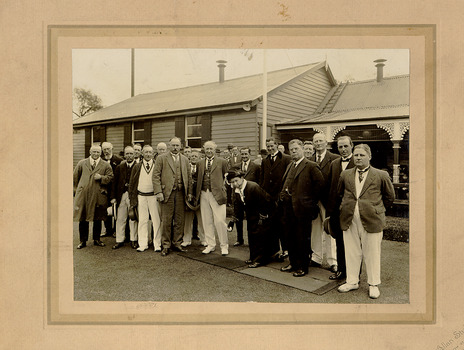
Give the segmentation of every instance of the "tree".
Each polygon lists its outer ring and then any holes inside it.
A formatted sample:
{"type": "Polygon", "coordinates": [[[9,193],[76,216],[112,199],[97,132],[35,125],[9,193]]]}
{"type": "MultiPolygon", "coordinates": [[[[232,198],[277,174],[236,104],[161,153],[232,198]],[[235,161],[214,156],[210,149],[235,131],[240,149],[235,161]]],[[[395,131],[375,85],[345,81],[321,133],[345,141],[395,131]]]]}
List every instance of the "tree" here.
{"type": "Polygon", "coordinates": [[[74,96],[76,103],[78,111],[76,113],[73,109],[73,112],[76,116],[81,117],[91,112],[93,112],[103,108],[102,101],[100,97],[99,97],[90,90],[88,90],[81,88],[74,88],[74,96]]]}

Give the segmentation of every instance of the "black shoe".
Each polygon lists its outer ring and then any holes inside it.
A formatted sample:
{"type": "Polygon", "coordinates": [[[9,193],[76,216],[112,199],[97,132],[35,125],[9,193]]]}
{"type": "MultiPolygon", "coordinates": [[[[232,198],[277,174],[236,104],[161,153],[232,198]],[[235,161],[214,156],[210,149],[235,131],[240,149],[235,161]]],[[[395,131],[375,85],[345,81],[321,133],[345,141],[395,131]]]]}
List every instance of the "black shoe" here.
{"type": "Polygon", "coordinates": [[[137,242],[135,241],[131,241],[131,245],[132,249],[136,249],[138,246],[137,242]]]}
{"type": "Polygon", "coordinates": [[[293,271],[293,268],[290,264],[284,267],[280,267],[282,268],[280,270],[283,272],[289,272],[293,271]]]}
{"type": "Polygon", "coordinates": [[[237,241],[232,245],[235,246],[240,246],[244,244],[243,242],[237,241]]]}
{"type": "Polygon", "coordinates": [[[308,265],[310,267],[316,267],[321,268],[322,265],[312,260],[311,259],[308,265]]]}
{"type": "Polygon", "coordinates": [[[170,252],[169,248],[164,248],[161,253],[161,256],[167,256],[170,252]]]}
{"type": "Polygon", "coordinates": [[[288,257],[288,251],[284,251],[283,253],[279,254],[279,257],[282,259],[284,259],[288,257]]]}
{"type": "Polygon", "coordinates": [[[329,279],[332,280],[341,280],[346,278],[346,274],[345,274],[340,271],[338,271],[333,274],[334,275],[329,276],[329,279]]]}
{"type": "Polygon", "coordinates": [[[246,260],[245,263],[249,265],[250,264],[252,264],[254,262],[250,259],[246,260]]]}
{"type": "Polygon", "coordinates": [[[78,246],[77,245],[77,249],[81,249],[85,247],[86,247],[86,242],[80,242],[78,246]]]}
{"type": "Polygon", "coordinates": [[[172,248],[173,251],[182,252],[187,252],[188,250],[183,248],[182,246],[176,246],[172,248]]]}
{"type": "Polygon", "coordinates": [[[332,273],[334,273],[338,272],[338,266],[336,265],[331,265],[329,269],[332,273]]]}
{"type": "Polygon", "coordinates": [[[253,263],[248,265],[249,268],[256,268],[261,266],[261,263],[257,262],[255,262],[253,263]]]}
{"type": "Polygon", "coordinates": [[[300,269],[296,271],[293,274],[294,277],[301,277],[305,275],[307,273],[304,270],[300,269]]]}
{"type": "Polygon", "coordinates": [[[193,238],[191,239],[196,240],[200,240],[199,236],[197,235],[195,235],[191,237],[193,238]]]}
{"type": "Polygon", "coordinates": [[[97,246],[103,247],[106,245],[100,240],[94,240],[94,245],[97,246]]]}
{"type": "Polygon", "coordinates": [[[124,246],[124,243],[117,243],[111,248],[114,249],[118,249],[124,246]]]}

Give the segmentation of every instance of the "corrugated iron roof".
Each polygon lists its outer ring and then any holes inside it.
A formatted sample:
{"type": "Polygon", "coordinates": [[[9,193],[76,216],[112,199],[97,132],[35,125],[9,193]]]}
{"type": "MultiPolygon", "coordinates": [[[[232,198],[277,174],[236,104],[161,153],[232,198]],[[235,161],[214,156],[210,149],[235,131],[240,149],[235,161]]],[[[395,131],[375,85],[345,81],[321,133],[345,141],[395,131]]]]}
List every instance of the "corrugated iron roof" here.
{"type": "MultiPolygon", "coordinates": [[[[105,122],[122,118],[152,115],[159,115],[207,107],[212,107],[251,102],[262,96],[262,74],[227,80],[222,83],[217,82],[182,88],[138,95],[80,118],[73,122],[74,126],[85,125],[98,122],[105,122]]],[[[268,92],[313,69],[318,69],[324,66],[325,61],[276,71],[268,72],[268,92]]]]}
{"type": "Polygon", "coordinates": [[[371,80],[349,83],[344,88],[330,112],[324,109],[324,113],[317,113],[281,123],[277,125],[278,129],[301,124],[306,124],[330,122],[354,120],[363,120],[390,117],[400,117],[409,116],[409,75],[401,75],[393,77],[386,77],[379,83],[375,80],[371,80]]]}

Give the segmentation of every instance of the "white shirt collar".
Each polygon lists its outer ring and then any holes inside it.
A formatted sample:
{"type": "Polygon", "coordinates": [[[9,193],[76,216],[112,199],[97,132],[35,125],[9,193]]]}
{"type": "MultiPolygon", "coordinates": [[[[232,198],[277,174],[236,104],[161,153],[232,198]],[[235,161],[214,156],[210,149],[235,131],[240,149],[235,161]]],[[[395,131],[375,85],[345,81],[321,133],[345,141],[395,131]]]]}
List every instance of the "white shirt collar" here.
{"type": "Polygon", "coordinates": [[[98,164],[101,158],[100,156],[97,160],[94,160],[90,155],[89,160],[90,158],[90,163],[91,165],[94,164],[95,161],[95,165],[99,165],[98,164]]]}
{"type": "Polygon", "coordinates": [[[303,157],[299,159],[299,160],[295,162],[295,167],[297,167],[301,162],[304,158],[304,155],[303,157]]]}
{"type": "Polygon", "coordinates": [[[319,155],[316,151],[316,160],[317,160],[319,156],[322,162],[323,158],[324,159],[327,152],[327,150],[323,150],[325,151],[319,155]]]}

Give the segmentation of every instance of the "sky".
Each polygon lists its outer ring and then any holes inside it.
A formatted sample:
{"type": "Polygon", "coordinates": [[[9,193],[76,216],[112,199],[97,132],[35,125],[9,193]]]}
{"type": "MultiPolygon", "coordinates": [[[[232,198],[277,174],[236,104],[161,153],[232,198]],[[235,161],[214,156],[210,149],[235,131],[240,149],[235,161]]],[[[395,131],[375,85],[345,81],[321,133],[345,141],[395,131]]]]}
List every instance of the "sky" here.
{"type": "MultiPolygon", "coordinates": [[[[218,81],[220,75],[216,60],[226,60],[225,80],[256,74],[262,74],[265,62],[268,71],[272,71],[309,64],[326,60],[334,76],[337,81],[357,81],[377,78],[374,60],[381,58],[386,59],[383,76],[409,74],[409,50],[402,49],[266,49],[264,61],[264,50],[260,49],[135,49],[135,95],[157,91],[166,90],[218,81]]],[[[100,97],[105,107],[130,98],[131,84],[131,49],[72,49],[73,88],[89,89],[100,97]]]]}

